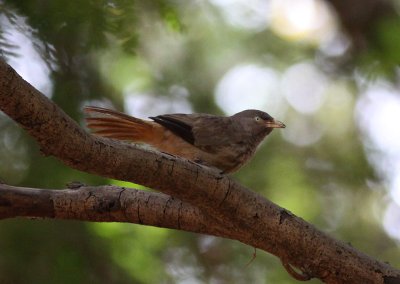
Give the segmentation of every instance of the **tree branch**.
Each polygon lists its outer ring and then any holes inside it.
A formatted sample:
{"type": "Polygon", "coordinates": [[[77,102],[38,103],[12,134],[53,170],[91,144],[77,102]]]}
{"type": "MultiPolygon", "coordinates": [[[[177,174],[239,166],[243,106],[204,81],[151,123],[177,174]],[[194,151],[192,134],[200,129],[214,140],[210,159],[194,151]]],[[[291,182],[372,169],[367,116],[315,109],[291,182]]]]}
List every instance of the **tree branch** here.
{"type": "Polygon", "coordinates": [[[20,217],[30,217],[75,220],[97,222],[125,222],[174,229],[223,237],[231,238],[230,234],[231,228],[225,226],[210,216],[205,215],[197,208],[165,194],[114,186],[101,186],[97,187],[81,185],[77,187],[60,190],[37,189],[12,186],[0,183],[0,219],[20,217]]]}
{"type": "Polygon", "coordinates": [[[20,77],[10,66],[0,60],[0,109],[26,129],[38,142],[43,153],[54,156],[73,168],[108,177],[138,183],[158,190],[192,205],[208,216],[212,216],[229,231],[233,238],[247,244],[267,251],[281,258],[284,263],[297,267],[306,275],[319,278],[327,283],[394,283],[400,280],[400,272],[387,264],[373,259],[345,244],[336,240],[317,230],[310,224],[237,183],[229,177],[212,170],[170,155],[142,150],[132,145],[95,137],[84,132],[81,128],[53,103],[20,77]]]}

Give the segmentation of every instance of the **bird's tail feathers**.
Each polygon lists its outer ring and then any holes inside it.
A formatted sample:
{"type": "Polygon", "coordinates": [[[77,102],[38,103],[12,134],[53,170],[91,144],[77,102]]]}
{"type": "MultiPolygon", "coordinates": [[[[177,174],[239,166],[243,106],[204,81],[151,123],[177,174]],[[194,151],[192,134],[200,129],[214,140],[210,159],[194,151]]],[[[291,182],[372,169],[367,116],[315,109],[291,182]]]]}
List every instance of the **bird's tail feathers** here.
{"type": "Polygon", "coordinates": [[[137,142],[147,142],[147,140],[151,138],[153,127],[151,122],[136,118],[117,111],[107,109],[98,107],[89,106],[84,108],[84,112],[89,115],[85,118],[88,127],[97,135],[104,137],[122,140],[127,140],[137,142]]]}

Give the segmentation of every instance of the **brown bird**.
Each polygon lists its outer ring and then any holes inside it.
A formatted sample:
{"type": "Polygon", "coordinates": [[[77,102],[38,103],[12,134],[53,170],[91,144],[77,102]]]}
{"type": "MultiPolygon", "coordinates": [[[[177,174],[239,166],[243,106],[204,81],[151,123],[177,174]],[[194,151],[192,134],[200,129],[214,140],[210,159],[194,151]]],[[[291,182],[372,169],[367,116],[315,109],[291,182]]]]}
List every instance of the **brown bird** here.
{"type": "Polygon", "coordinates": [[[93,130],[95,134],[104,137],[148,144],[163,152],[183,157],[200,164],[219,169],[224,173],[228,173],[236,171],[252,157],[261,141],[275,128],[286,128],[283,123],[274,119],[267,113],[257,110],[245,110],[229,117],[198,113],[194,114],[168,114],[151,117],[152,121],[139,119],[116,111],[98,107],[88,106],[83,110],[91,116],[86,118],[87,126],[93,130]]]}

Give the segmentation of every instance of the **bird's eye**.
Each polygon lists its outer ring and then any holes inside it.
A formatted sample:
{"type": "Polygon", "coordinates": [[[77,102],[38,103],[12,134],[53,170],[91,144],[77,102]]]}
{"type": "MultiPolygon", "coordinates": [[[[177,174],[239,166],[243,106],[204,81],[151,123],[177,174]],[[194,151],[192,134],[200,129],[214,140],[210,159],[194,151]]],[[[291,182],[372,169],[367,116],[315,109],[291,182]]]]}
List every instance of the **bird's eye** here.
{"type": "Polygon", "coordinates": [[[257,115],[254,119],[256,120],[254,121],[260,121],[262,119],[258,116],[257,115]]]}

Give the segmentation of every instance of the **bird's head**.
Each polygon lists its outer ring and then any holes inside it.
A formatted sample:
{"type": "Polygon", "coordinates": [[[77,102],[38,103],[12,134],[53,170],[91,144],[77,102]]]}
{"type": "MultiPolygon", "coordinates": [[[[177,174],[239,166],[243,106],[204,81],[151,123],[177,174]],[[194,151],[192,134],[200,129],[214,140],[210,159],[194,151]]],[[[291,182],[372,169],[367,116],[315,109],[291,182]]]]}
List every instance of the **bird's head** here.
{"type": "Polygon", "coordinates": [[[281,122],[272,118],[269,114],[259,110],[245,110],[232,116],[233,119],[238,121],[242,126],[246,130],[253,133],[254,135],[261,134],[267,135],[275,128],[283,128],[287,127],[281,122]]]}
{"type": "Polygon", "coordinates": [[[278,120],[276,120],[271,116],[267,113],[259,110],[252,109],[248,109],[240,112],[232,116],[232,118],[241,122],[242,126],[251,128],[252,129],[269,129],[271,132],[273,128],[284,128],[287,126],[278,120]]]}

